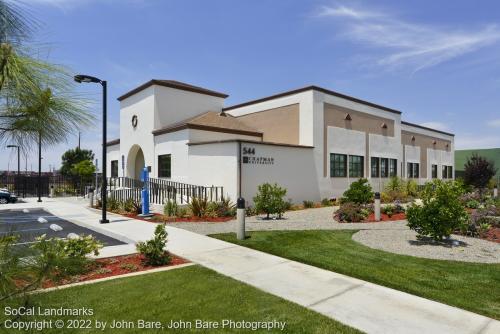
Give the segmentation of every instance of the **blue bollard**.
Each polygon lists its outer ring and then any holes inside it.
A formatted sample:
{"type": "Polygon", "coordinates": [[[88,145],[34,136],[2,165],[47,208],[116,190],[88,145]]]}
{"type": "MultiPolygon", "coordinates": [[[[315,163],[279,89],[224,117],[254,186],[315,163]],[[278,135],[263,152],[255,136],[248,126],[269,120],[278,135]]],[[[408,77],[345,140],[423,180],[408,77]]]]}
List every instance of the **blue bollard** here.
{"type": "Polygon", "coordinates": [[[149,198],[148,183],[149,175],[148,168],[144,167],[141,174],[141,181],[143,181],[143,188],[141,192],[142,198],[142,214],[139,215],[143,217],[148,217],[152,216],[149,209],[149,198]]]}

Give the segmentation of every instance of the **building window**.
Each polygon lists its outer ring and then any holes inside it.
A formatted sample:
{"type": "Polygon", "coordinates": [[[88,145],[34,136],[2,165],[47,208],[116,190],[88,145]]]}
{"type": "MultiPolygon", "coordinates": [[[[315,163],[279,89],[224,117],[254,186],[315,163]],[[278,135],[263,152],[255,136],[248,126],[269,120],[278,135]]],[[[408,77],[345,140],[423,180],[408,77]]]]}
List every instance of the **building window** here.
{"type": "Polygon", "coordinates": [[[434,164],[431,166],[432,170],[432,178],[435,179],[437,178],[437,168],[438,166],[434,164]]]}
{"type": "Polygon", "coordinates": [[[167,154],[165,155],[159,155],[158,158],[158,177],[163,178],[171,178],[171,154],[167,154]]]}
{"type": "Polygon", "coordinates": [[[378,157],[371,157],[371,177],[379,177],[380,174],[379,159],[378,157]]]}
{"type": "Polygon", "coordinates": [[[397,176],[397,160],[395,159],[390,159],[389,162],[389,175],[390,177],[394,177],[397,176]]]}
{"type": "Polygon", "coordinates": [[[385,158],[381,158],[380,161],[380,173],[382,178],[387,178],[389,174],[389,170],[388,161],[390,159],[385,158]]]}
{"type": "Polygon", "coordinates": [[[442,168],[442,178],[445,179],[449,179],[453,178],[453,167],[451,166],[447,166],[443,165],[442,168]]]}
{"type": "Polygon", "coordinates": [[[407,163],[407,177],[410,178],[419,178],[419,164],[417,163],[407,163]]]}
{"type": "Polygon", "coordinates": [[[363,177],[364,175],[364,157],[362,156],[358,156],[350,155],[349,158],[349,176],[352,177],[363,177]]]}
{"type": "Polygon", "coordinates": [[[334,153],[330,154],[330,176],[333,177],[346,177],[347,175],[347,155],[341,154],[332,154],[334,153]]]}
{"type": "Polygon", "coordinates": [[[118,160],[112,160],[111,163],[111,177],[115,178],[118,177],[118,160]]]}

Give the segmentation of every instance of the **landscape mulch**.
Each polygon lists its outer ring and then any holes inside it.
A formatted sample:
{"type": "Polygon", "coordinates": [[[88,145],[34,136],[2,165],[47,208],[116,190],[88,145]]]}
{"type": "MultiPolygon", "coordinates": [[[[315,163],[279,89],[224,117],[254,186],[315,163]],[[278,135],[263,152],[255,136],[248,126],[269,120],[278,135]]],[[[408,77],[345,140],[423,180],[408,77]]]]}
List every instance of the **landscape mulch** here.
{"type": "Polygon", "coordinates": [[[46,288],[68,284],[89,281],[97,279],[128,274],[128,273],[144,271],[157,268],[170,267],[190,262],[185,259],[172,254],[170,254],[171,260],[168,264],[160,266],[154,266],[147,264],[143,255],[139,254],[132,254],[130,255],[118,256],[99,259],[95,260],[90,266],[90,270],[82,274],[73,276],[57,282],[49,280],[45,281],[42,286],[46,288]]]}

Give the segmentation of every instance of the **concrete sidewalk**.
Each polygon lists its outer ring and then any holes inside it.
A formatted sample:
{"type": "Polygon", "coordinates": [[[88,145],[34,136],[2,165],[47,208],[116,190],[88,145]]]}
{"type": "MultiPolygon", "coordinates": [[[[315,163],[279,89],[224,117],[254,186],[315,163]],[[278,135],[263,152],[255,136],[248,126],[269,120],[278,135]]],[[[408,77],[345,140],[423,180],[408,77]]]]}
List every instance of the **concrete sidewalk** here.
{"type": "MultiPolygon", "coordinates": [[[[177,255],[272,294],[296,303],[368,333],[422,333],[487,334],[500,333],[500,322],[474,313],[339,274],[218,240],[181,229],[166,226],[169,236],[168,249],[177,255]]],[[[110,214],[110,224],[102,225],[98,223],[99,214],[78,204],[48,199],[42,203],[25,203],[16,205],[16,208],[43,207],[57,216],[113,236],[119,235],[124,239],[135,242],[149,239],[153,233],[155,224],[110,214]]]]}

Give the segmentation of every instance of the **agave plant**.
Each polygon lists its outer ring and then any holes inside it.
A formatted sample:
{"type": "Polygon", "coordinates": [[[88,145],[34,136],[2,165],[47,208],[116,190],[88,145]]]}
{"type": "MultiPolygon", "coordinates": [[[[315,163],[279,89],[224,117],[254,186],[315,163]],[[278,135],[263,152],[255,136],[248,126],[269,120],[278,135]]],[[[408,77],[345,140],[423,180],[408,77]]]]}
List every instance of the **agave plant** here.
{"type": "Polygon", "coordinates": [[[193,197],[192,196],[190,204],[189,202],[189,208],[193,216],[201,217],[205,216],[208,206],[208,202],[207,198],[201,197],[193,197]]]}

